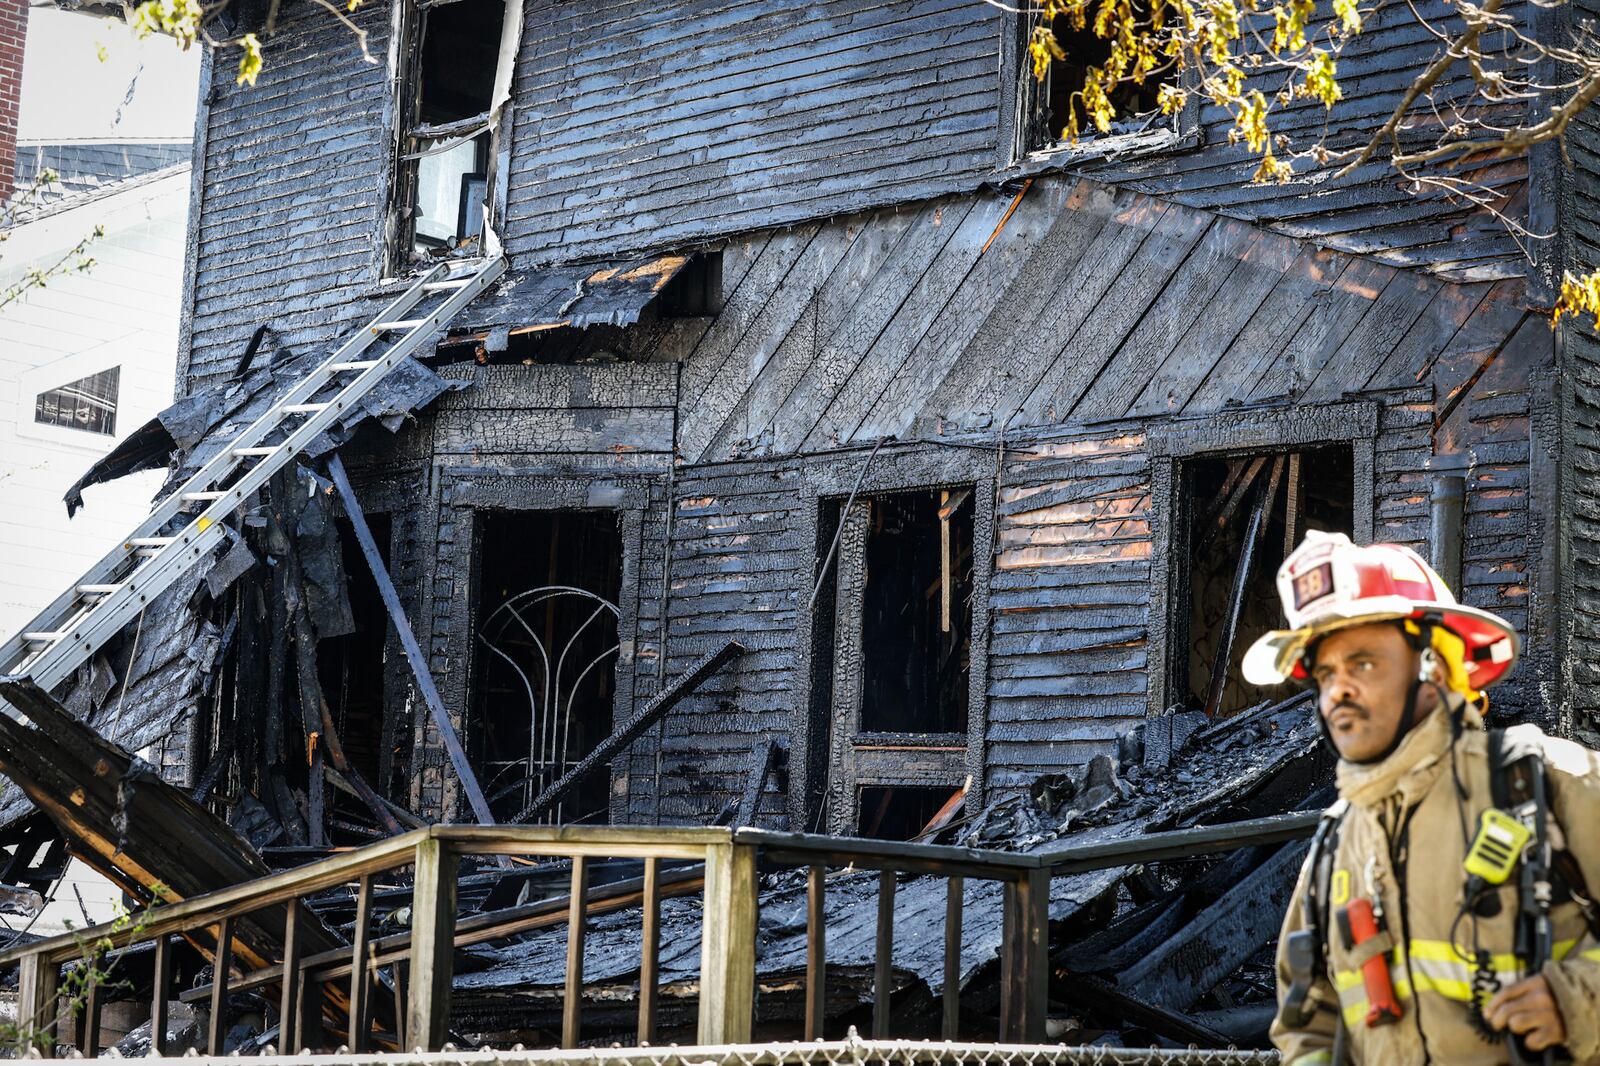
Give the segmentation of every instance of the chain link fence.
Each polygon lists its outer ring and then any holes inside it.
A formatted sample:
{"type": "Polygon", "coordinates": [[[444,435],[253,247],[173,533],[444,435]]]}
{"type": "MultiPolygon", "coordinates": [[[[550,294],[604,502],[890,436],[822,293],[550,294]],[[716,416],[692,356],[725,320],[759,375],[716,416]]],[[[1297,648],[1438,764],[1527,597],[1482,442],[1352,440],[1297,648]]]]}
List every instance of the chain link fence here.
{"type": "Polygon", "coordinates": [[[643,1047],[561,1050],[530,1050],[517,1046],[507,1050],[459,1050],[448,1046],[440,1052],[392,1054],[303,1054],[292,1056],[203,1056],[193,1051],[183,1058],[141,1059],[145,1064],[186,1063],[202,1058],[215,1066],[257,1066],[302,1063],[318,1066],[609,1066],[1103,1066],[1278,1066],[1279,1056],[1276,1051],[1128,1048],[1051,1045],[1017,1045],[931,1041],[877,1041],[860,1039],[853,1028],[846,1040],[697,1047],[643,1047]]]}

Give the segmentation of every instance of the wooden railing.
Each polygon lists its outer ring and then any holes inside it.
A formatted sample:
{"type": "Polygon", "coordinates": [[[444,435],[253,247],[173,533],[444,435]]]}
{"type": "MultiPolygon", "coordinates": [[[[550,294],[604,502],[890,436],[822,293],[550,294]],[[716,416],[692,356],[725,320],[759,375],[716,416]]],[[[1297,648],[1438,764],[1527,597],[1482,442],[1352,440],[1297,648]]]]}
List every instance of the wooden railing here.
{"type": "Polygon", "coordinates": [[[45,1055],[64,1042],[91,1056],[97,1053],[105,982],[90,981],[85,995],[63,996],[61,968],[100,964],[96,944],[112,955],[134,944],[154,944],[151,1014],[154,1051],[164,1052],[175,937],[191,942],[212,959],[212,983],[182,996],[209,1002],[208,1052],[222,1053],[230,992],[278,987],[281,1054],[342,1044],[355,1052],[375,1046],[436,1051],[447,1041],[455,949],[563,924],[568,928],[560,1045],[575,1048],[581,1039],[585,927],[592,914],[641,907],[637,1040],[641,1045],[656,1039],[661,899],[699,893],[703,901],[696,1041],[705,1046],[750,1040],[756,991],[757,864],[807,869],[806,1037],[823,1037],[827,957],[825,907],[828,869],[878,870],[873,1036],[888,1037],[897,877],[906,872],[947,878],[942,1025],[947,1039],[957,1035],[965,880],[980,879],[1002,884],[1000,1041],[1042,1041],[1048,986],[1048,902],[1053,876],[1292,839],[1310,834],[1315,815],[1290,816],[1029,854],[725,828],[623,828],[434,826],[234,887],[151,909],[130,925],[102,926],[0,952],[0,968],[20,966],[18,1022],[25,1041],[45,1055]],[[464,856],[571,859],[569,896],[457,919],[457,867],[464,856]],[[298,945],[311,920],[306,897],[355,884],[355,923],[348,948],[305,954],[298,945]],[[370,931],[375,876],[412,868],[411,915],[408,931],[374,939],[370,931]],[[590,861],[597,858],[642,858],[642,877],[589,890],[590,861]],[[73,1025],[72,1039],[56,1039],[64,1013],[73,1025]],[[375,1001],[374,987],[387,988],[393,999],[375,1001]],[[281,943],[281,951],[263,954],[262,942],[281,943]],[[270,927],[276,936],[252,937],[252,931],[270,927]],[[326,1032],[328,1020],[342,1023],[338,1034],[326,1032]],[[672,859],[700,865],[663,868],[672,859]]]}

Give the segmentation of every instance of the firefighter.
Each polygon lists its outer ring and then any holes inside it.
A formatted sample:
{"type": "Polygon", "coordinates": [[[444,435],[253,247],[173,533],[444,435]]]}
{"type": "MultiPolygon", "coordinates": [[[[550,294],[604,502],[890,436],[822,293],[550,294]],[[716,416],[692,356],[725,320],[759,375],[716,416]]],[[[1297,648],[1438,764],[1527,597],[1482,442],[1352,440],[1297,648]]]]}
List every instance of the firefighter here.
{"type": "Polygon", "coordinates": [[[1277,580],[1290,628],[1265,635],[1246,655],[1243,674],[1254,685],[1297,679],[1316,689],[1323,735],[1337,753],[1338,801],[1321,819],[1289,907],[1278,948],[1279,1010],[1271,1032],[1287,1066],[1440,1063],[1456,1066],[1530,1062],[1600,1063],[1600,922],[1586,887],[1600,882],[1600,757],[1580,745],[1546,736],[1532,725],[1486,731],[1484,692],[1512,668],[1520,651],[1515,630],[1488,612],[1458,604],[1437,574],[1413,550],[1395,545],[1356,546],[1346,536],[1314,533],[1282,565],[1277,580]]]}

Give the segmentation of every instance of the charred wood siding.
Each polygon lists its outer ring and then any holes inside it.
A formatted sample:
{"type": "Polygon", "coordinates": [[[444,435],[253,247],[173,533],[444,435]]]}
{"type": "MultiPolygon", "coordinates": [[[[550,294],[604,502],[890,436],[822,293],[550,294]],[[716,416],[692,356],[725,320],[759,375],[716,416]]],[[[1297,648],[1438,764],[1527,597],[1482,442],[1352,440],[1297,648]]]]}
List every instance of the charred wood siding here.
{"type": "Polygon", "coordinates": [[[997,134],[1001,18],[997,10],[963,0],[834,0],[751,5],[715,0],[647,7],[614,0],[593,5],[542,0],[528,5],[514,98],[517,106],[506,235],[510,253],[544,262],[755,229],[957,189],[992,168],[997,134]]]}
{"type": "MultiPolygon", "coordinates": [[[[283,13],[268,61],[255,88],[236,86],[230,63],[214,63],[204,141],[206,156],[199,198],[189,363],[190,380],[232,371],[257,325],[270,324],[273,333],[264,353],[275,358],[324,345],[371,314],[361,297],[375,285],[385,197],[391,88],[384,63],[364,63],[354,36],[312,6],[295,6],[283,13]]],[[[369,32],[371,53],[381,58],[388,34],[388,4],[366,5],[352,17],[369,32]]]]}
{"type": "MultiPolygon", "coordinates": [[[[1600,341],[1593,322],[1575,317],[1563,320],[1560,336],[1562,367],[1559,425],[1547,427],[1560,443],[1560,563],[1556,589],[1564,621],[1555,668],[1560,671],[1566,720],[1590,745],[1600,740],[1600,668],[1592,651],[1600,637],[1600,341]]],[[[1577,117],[1564,140],[1574,165],[1566,171],[1563,224],[1566,268],[1576,275],[1600,268],[1600,110],[1592,106],[1577,117]]],[[[1580,0],[1576,11],[1587,19],[1600,15],[1600,2],[1580,0]]]]}
{"type": "Polygon", "coordinates": [[[993,587],[987,782],[992,787],[1022,789],[1037,775],[1081,764],[1110,746],[1146,715],[1151,551],[1149,464],[1140,433],[1019,444],[1027,457],[1008,461],[1001,487],[993,587]]]}

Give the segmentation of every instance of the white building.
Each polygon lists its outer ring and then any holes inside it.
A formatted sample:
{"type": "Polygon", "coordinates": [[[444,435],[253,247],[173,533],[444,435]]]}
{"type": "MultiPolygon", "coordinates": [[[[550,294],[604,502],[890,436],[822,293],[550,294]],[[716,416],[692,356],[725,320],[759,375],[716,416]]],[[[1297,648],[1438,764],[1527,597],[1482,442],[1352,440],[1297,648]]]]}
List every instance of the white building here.
{"type": "Polygon", "coordinates": [[[85,509],[69,521],[61,494],[97,457],[172,401],[189,182],[187,163],[54,201],[42,213],[14,227],[0,251],[0,290],[8,289],[27,269],[57,262],[98,225],[106,234],[89,249],[95,264],[88,271],[57,276],[0,309],[0,546],[0,637],[13,633],[123,536],[146,513],[162,475],[150,473],[87,489],[85,509]]]}

